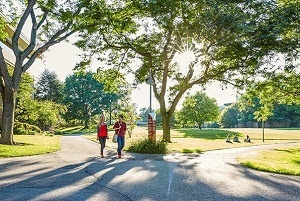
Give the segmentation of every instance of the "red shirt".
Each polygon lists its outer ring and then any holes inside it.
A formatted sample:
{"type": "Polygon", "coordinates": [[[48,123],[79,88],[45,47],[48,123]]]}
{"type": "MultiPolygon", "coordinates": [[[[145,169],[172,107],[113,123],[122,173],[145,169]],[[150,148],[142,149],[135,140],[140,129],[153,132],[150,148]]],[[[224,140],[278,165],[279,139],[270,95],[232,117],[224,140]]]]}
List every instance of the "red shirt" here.
{"type": "Polygon", "coordinates": [[[102,123],[98,125],[97,131],[98,137],[107,137],[108,135],[108,131],[107,124],[106,123],[102,123]]]}
{"type": "Polygon", "coordinates": [[[116,130],[115,129],[115,133],[119,136],[124,136],[125,134],[125,132],[127,128],[127,126],[125,122],[121,122],[119,121],[114,124],[114,129],[117,128],[121,128],[116,130]]]}

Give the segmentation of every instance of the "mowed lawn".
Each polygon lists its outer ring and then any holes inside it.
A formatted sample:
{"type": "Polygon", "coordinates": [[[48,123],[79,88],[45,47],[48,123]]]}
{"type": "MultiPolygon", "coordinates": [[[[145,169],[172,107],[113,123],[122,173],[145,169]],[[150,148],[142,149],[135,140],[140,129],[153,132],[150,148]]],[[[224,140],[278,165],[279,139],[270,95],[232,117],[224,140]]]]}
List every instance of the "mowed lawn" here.
{"type": "MultiPolygon", "coordinates": [[[[283,143],[300,141],[300,130],[285,130],[269,129],[265,129],[265,142],[262,142],[262,129],[252,128],[238,128],[234,129],[206,129],[202,130],[196,129],[179,129],[171,130],[171,141],[173,142],[168,144],[168,149],[172,152],[181,152],[187,149],[195,152],[199,150],[205,151],[212,150],[232,148],[237,147],[252,146],[264,144],[268,144],[283,143]],[[236,133],[239,137],[240,143],[226,143],[226,138],[228,134],[231,134],[231,140],[236,133]],[[244,143],[244,139],[247,134],[249,135],[252,141],[251,143],[244,143]]],[[[132,138],[126,137],[126,142],[125,151],[132,142],[139,139],[143,139],[147,138],[147,128],[143,127],[136,127],[133,132],[132,138]]],[[[107,142],[107,146],[111,148],[117,148],[116,144],[111,142],[111,139],[113,135],[113,132],[109,132],[109,138],[107,142]]],[[[83,136],[86,138],[96,141],[96,135],[94,132],[93,134],[83,136]]],[[[162,139],[162,130],[157,130],[157,140],[162,139]]]]}
{"type": "Polygon", "coordinates": [[[14,141],[17,142],[17,145],[9,146],[11,145],[1,145],[0,143],[0,158],[14,157],[27,156],[42,154],[49,153],[56,151],[60,149],[59,136],[47,136],[25,135],[14,135],[14,141]]]}
{"type": "Polygon", "coordinates": [[[282,174],[296,175],[300,176],[300,146],[296,144],[296,146],[270,150],[266,151],[262,151],[257,154],[253,156],[253,155],[246,156],[242,158],[238,158],[239,162],[243,165],[250,168],[258,170],[277,173],[282,174]]]}

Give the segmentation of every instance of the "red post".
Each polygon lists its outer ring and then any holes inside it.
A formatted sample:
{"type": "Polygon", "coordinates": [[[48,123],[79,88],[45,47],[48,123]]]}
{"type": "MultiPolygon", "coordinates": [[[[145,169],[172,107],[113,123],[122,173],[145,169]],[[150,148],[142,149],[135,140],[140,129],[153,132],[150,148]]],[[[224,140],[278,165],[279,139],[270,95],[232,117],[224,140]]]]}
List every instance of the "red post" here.
{"type": "Polygon", "coordinates": [[[148,139],[154,142],[156,141],[156,126],[155,113],[151,113],[149,114],[148,115],[148,139]]]}

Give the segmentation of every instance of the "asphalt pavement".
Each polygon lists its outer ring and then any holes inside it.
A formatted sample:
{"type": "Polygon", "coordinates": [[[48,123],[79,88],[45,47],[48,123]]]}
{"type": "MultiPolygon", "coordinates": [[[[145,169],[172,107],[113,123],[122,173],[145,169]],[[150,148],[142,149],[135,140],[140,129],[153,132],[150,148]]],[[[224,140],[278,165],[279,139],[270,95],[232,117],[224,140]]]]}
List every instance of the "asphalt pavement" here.
{"type": "Polygon", "coordinates": [[[126,153],[122,159],[116,159],[116,149],[106,149],[106,158],[99,158],[99,145],[79,136],[62,136],[61,141],[62,149],[57,152],[43,155],[17,158],[0,159],[0,200],[110,200],[115,201],[120,200],[124,201],[129,200],[181,200],[273,200],[300,200],[300,176],[288,176],[257,171],[242,167],[235,158],[246,154],[255,154],[259,151],[284,146],[291,146],[291,144],[284,144],[257,146],[205,152],[204,154],[178,154],[162,155],[132,154],[126,153]]]}

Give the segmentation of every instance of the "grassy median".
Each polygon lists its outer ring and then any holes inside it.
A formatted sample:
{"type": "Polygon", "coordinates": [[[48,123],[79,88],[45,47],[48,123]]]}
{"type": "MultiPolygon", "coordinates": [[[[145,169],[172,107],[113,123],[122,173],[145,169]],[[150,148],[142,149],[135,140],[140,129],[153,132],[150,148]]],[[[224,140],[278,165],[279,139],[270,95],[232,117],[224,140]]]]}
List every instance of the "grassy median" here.
{"type": "Polygon", "coordinates": [[[42,154],[54,152],[60,149],[59,137],[57,136],[46,136],[24,135],[14,135],[14,141],[18,144],[13,146],[9,145],[4,145],[0,144],[0,158],[16,157],[25,156],[37,155],[42,154]]]}
{"type": "Polygon", "coordinates": [[[292,147],[279,149],[275,149],[267,151],[262,151],[257,154],[258,155],[252,156],[248,156],[241,158],[238,159],[242,165],[250,168],[262,171],[277,173],[281,174],[294,175],[300,175],[300,146],[298,145],[294,147],[292,147]]]}

